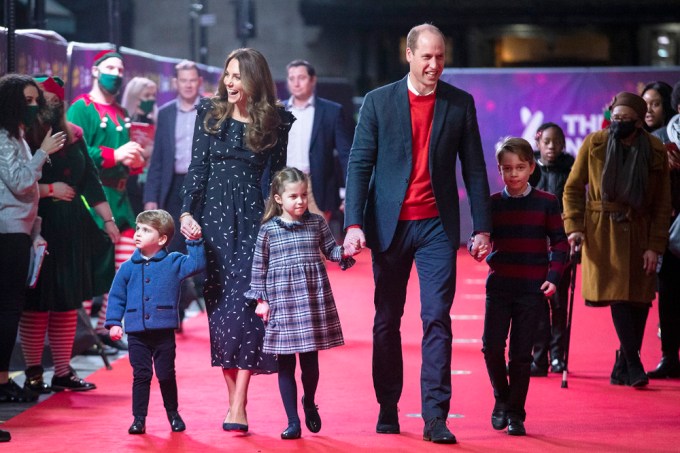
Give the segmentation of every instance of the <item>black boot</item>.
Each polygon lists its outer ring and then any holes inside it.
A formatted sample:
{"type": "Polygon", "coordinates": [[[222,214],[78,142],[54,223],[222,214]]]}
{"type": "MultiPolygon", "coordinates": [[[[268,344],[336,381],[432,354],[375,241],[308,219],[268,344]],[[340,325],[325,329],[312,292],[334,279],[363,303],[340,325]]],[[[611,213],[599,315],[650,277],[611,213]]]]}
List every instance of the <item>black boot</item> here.
{"type": "Polygon", "coordinates": [[[659,363],[655,369],[647,373],[647,376],[651,379],[676,378],[680,378],[680,360],[678,360],[677,356],[668,356],[664,355],[659,363]]]}
{"type": "Polygon", "coordinates": [[[51,393],[51,388],[44,382],[43,377],[44,368],[40,365],[37,365],[26,368],[25,372],[26,380],[25,378],[24,389],[25,389],[37,394],[47,394],[51,393]]]}
{"type": "Polygon", "coordinates": [[[181,432],[186,430],[186,425],[177,411],[167,411],[167,416],[171,426],[172,432],[181,432]]]}
{"type": "Polygon", "coordinates": [[[628,385],[635,387],[643,387],[649,384],[649,380],[645,372],[639,356],[639,351],[634,352],[636,353],[630,354],[626,354],[626,361],[628,369],[628,377],[629,381],[628,385]]]}
{"type": "Polygon", "coordinates": [[[628,374],[627,365],[622,353],[621,350],[617,350],[615,363],[611,374],[610,381],[611,385],[628,385],[628,374]]]}

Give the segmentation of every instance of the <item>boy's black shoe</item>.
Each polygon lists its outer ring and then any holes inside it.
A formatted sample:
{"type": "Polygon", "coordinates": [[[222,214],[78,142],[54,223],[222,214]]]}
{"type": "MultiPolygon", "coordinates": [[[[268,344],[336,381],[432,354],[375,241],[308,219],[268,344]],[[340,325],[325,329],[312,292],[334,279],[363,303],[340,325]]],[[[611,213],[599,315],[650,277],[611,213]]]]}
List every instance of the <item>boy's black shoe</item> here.
{"type": "Polygon", "coordinates": [[[135,416],[134,420],[128,431],[129,434],[145,434],[145,417],[141,416],[135,416]]]}
{"type": "Polygon", "coordinates": [[[493,410],[491,416],[491,422],[493,429],[497,430],[501,430],[505,429],[508,425],[508,420],[506,412],[502,410],[493,410]]]}
{"type": "Polygon", "coordinates": [[[8,442],[11,440],[11,436],[9,432],[8,431],[0,430],[0,442],[8,442]]]}
{"type": "Polygon", "coordinates": [[[39,365],[28,367],[25,371],[26,378],[24,384],[24,390],[37,394],[47,394],[51,393],[51,388],[44,382],[43,377],[44,368],[39,365]]]}
{"type": "Polygon", "coordinates": [[[398,417],[398,411],[397,406],[382,406],[381,404],[378,420],[376,427],[376,432],[382,434],[400,434],[400,429],[398,417]]]}
{"type": "Polygon", "coordinates": [[[526,436],[526,431],[524,426],[524,422],[518,418],[510,418],[508,421],[508,434],[512,436],[526,436]]]}
{"type": "Polygon", "coordinates": [[[172,432],[181,432],[186,430],[186,426],[183,420],[177,411],[168,411],[167,416],[171,426],[172,432]]]}
{"type": "Polygon", "coordinates": [[[424,429],[423,440],[430,441],[434,443],[445,444],[454,444],[458,442],[455,437],[448,428],[445,419],[437,417],[427,422],[424,429]]]}

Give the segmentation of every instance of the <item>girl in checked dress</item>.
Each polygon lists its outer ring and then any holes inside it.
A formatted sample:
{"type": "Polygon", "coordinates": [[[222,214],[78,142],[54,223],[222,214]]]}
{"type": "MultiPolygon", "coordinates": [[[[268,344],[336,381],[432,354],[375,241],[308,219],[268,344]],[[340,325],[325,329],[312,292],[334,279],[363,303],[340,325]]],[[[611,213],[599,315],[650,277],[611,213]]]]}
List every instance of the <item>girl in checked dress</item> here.
{"type": "Polygon", "coordinates": [[[282,439],[298,439],[301,435],[301,425],[297,410],[297,386],[295,381],[296,353],[299,355],[303,390],[302,404],[307,428],[316,434],[321,429],[321,420],[314,399],[319,378],[318,351],[344,345],[340,323],[321,252],[327,259],[339,263],[343,270],[352,266],[355,260],[344,255],[342,246],[337,245],[324,218],[307,211],[308,177],[297,168],[285,168],[274,176],[261,228],[257,238],[253,262],[251,286],[245,296],[259,301],[255,311],[266,323],[263,352],[277,354],[279,367],[279,387],[289,424],[281,435],[282,439]]]}

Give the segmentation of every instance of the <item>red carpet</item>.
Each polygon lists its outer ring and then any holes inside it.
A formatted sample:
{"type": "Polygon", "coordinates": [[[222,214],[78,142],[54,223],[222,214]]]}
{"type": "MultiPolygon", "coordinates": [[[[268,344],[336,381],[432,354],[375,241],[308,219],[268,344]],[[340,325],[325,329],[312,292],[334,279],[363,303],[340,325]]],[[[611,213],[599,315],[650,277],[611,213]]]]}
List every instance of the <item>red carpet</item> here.
{"type": "MultiPolygon", "coordinates": [[[[223,432],[221,426],[227,407],[226,388],[219,369],[209,367],[207,320],[201,315],[187,322],[184,335],[179,335],[177,369],[180,393],[180,411],[189,429],[183,433],[171,433],[156,384],[152,391],[146,435],[132,436],[126,433],[131,421],[131,372],[127,358],[115,362],[113,371],[101,370],[87,378],[98,385],[98,389],[87,393],[64,393],[56,395],[5,423],[2,427],[12,432],[13,440],[0,446],[0,450],[18,452],[42,452],[58,450],[81,452],[108,450],[118,452],[151,451],[181,451],[205,453],[215,451],[316,451],[320,452],[397,451],[442,451],[453,448],[463,451],[588,451],[592,452],[637,451],[680,451],[680,380],[653,381],[645,391],[610,385],[608,379],[617,345],[609,310],[586,308],[578,296],[575,310],[569,389],[560,389],[561,375],[533,379],[529,390],[526,425],[529,436],[517,439],[492,429],[489,420],[493,397],[480,348],[483,321],[485,264],[476,263],[462,250],[459,256],[458,288],[454,305],[453,396],[449,426],[458,438],[458,446],[439,446],[422,441],[422,421],[418,416],[420,409],[419,373],[420,359],[420,330],[417,276],[413,275],[402,328],[405,357],[405,389],[400,405],[401,435],[379,435],[374,432],[378,408],[373,392],[371,377],[372,278],[369,253],[360,254],[358,265],[343,273],[332,265],[329,271],[345,334],[347,346],[320,353],[321,377],[317,398],[324,427],[318,435],[304,429],[301,440],[285,441],[278,438],[286,423],[275,376],[255,376],[251,382],[248,411],[251,432],[246,437],[223,432]]],[[[642,355],[645,366],[650,369],[658,362],[660,342],[656,336],[657,314],[656,306],[650,313],[642,355]]]]}

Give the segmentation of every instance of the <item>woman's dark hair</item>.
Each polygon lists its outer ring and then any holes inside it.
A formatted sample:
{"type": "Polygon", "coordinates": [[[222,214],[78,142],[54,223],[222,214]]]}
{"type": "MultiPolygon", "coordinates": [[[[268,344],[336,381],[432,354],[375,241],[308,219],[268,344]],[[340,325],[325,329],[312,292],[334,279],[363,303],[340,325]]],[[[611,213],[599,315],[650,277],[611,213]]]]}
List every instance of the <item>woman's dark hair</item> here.
{"type": "MultiPolygon", "coordinates": [[[[650,90],[654,90],[658,92],[662,99],[662,105],[664,116],[662,126],[666,126],[670,120],[677,112],[673,108],[671,102],[671,96],[673,89],[668,83],[661,81],[647,83],[639,96],[644,96],[645,93],[650,90]]],[[[645,122],[645,129],[648,130],[648,128],[645,122]]]]}
{"type": "Polygon", "coordinates": [[[17,74],[8,74],[0,77],[0,128],[7,130],[10,136],[16,139],[21,138],[20,126],[27,109],[27,104],[25,99],[24,90],[28,85],[35,87],[38,93],[38,105],[41,112],[45,107],[45,99],[36,83],[30,76],[17,74]]]}
{"type": "Polygon", "coordinates": [[[234,59],[238,60],[243,89],[247,96],[247,110],[250,120],[245,135],[245,145],[254,152],[260,152],[276,145],[278,138],[278,128],[281,123],[281,119],[277,110],[278,103],[275,85],[267,61],[259,51],[249,48],[243,48],[232,51],[226,60],[216,95],[211,98],[211,102],[214,107],[205,118],[204,125],[207,132],[215,134],[219,132],[223,124],[232,113],[234,106],[227,101],[228,95],[224,80],[229,63],[234,59]]]}

